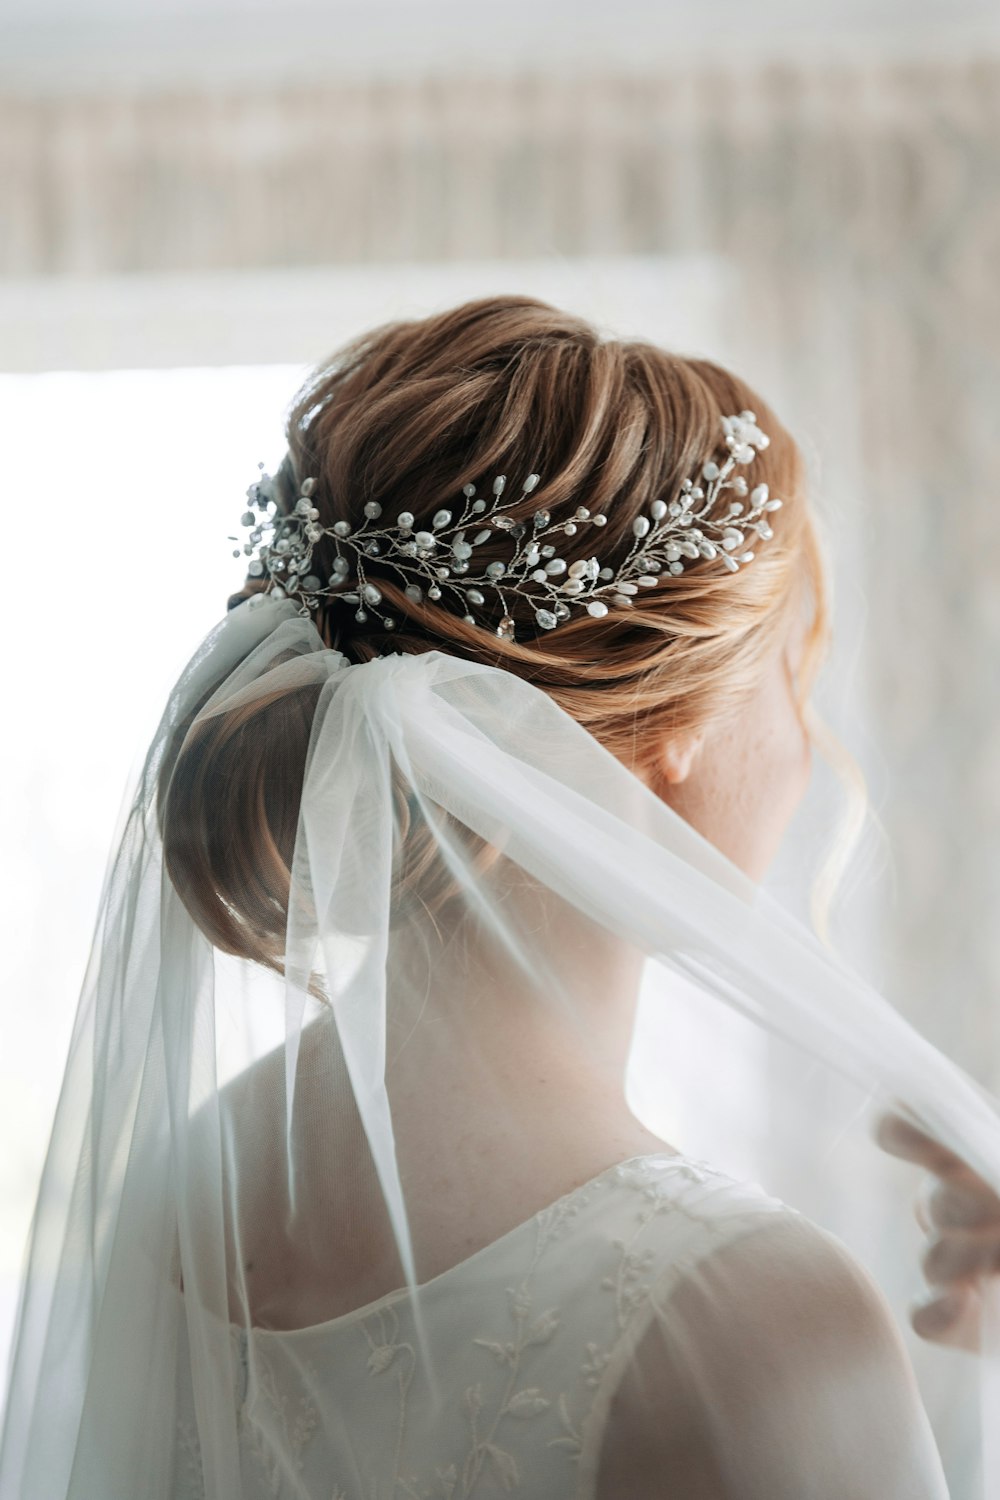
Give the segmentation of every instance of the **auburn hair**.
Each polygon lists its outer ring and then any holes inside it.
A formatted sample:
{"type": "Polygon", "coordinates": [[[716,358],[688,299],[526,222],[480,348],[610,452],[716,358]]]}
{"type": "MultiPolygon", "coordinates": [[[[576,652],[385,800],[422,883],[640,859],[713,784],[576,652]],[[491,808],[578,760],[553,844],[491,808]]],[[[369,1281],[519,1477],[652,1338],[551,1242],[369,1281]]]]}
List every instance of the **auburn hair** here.
{"type": "MultiPolygon", "coordinates": [[[[401,576],[374,556],[364,566],[397,624],[390,631],[372,609],[362,624],[346,600],[325,598],[313,618],[325,642],[359,663],[387,650],[416,653],[438,649],[515,672],[539,687],[655,789],[660,742],[726,720],[751,699],[798,610],[810,618],[795,690],[804,725],[851,793],[844,830],[814,888],[813,920],[825,939],[829,902],[863,815],[863,779],[856,763],[816,714],[809,697],[830,639],[830,589],[819,522],[807,493],[805,459],[769,403],[734,373],[710,360],[677,354],[643,341],[607,338],[583,318],[530,297],[497,295],[424,318],[384,324],[347,344],[313,371],[292,401],[286,421],[287,455],[277,475],[280,508],[293,506],[300,481],[310,475],[321,525],[362,524],[365,504],[375,500],[389,517],[407,510],[425,525],[470,482],[482,488],[502,472],[513,487],[531,471],[542,476],[536,491],[524,497],[524,519],[541,507],[570,520],[578,504],[607,517],[599,547],[602,563],[615,567],[633,543],[632,523],[656,498],[672,498],[708,459],[726,457],[721,417],[750,408],[771,441],[753,460],[752,478],[784,501],[768,540],[753,539],[754,561],[733,574],[706,558],[598,620],[580,611],[550,632],[537,627],[530,604],[508,594],[517,638],[503,640],[442,603],[410,601],[401,576]]],[[[160,777],[160,819],[168,872],[193,916],[217,947],[281,970],[299,802],[318,687],[296,689],[178,731],[160,777]]],[[[408,894],[433,916],[447,904],[450,880],[433,854],[431,835],[403,799],[397,807],[397,897],[408,894]]],[[[595,533],[585,527],[559,544],[568,563],[592,554],[595,533]]],[[[334,554],[326,537],[315,547],[312,572],[327,576],[334,554]]],[[[249,578],[229,608],[266,587],[266,580],[249,578]]],[[[496,558],[504,558],[504,535],[498,532],[496,558]]]]}

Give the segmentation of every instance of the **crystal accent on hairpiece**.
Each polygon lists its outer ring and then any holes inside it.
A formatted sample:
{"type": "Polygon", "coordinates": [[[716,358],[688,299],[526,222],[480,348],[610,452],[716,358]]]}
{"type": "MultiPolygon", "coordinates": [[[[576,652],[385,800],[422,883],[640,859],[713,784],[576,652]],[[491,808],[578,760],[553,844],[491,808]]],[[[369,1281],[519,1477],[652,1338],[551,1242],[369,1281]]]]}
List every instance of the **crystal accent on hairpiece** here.
{"type": "Polygon", "coordinates": [[[373,615],[389,630],[398,620],[384,610],[382,592],[365,574],[368,558],[400,574],[406,598],[413,604],[440,603],[505,640],[516,639],[511,597],[527,600],[539,631],[552,630],[577,611],[599,620],[614,610],[631,610],[643,593],[682,573],[690,561],[717,560],[732,573],[753,559],[747,534],[766,540],[774,535],[766,516],[782,506],[762,482],[752,489],[733,469],[748,464],[770,443],[751,410],[721,418],[728,455],[721,464],[711,460],[702,465],[697,481],[686,478],[676,499],[656,499],[632,523],[633,542],[618,568],[605,567],[597,555],[570,561],[559,555],[559,540],[587,527],[604,528],[608,518],[581,505],[558,518],[541,506],[528,521],[512,515],[538,487],[541,476],[529,473],[518,492],[501,474],[491,482],[488,498],[467,482],[453,508],[440,507],[425,525],[405,509],[386,525],[379,502],[367,501],[358,527],[343,519],[323,528],[312,498],[317,481],[305,478],[291,514],[280,513],[273,480],[266,472],[247,490],[248,506],[240,522],[251,530],[243,548],[250,577],[268,577],[272,595],[301,600],[300,615],[309,616],[324,595],[354,605],[356,622],[363,624],[373,615]],[[313,548],[325,535],[332,538],[336,553],[326,579],[313,570],[313,548]],[[502,539],[513,544],[510,557],[477,566],[476,550],[502,539]],[[720,516],[711,514],[725,490],[734,495],[720,516]],[[494,627],[497,603],[502,617],[494,627]]]}

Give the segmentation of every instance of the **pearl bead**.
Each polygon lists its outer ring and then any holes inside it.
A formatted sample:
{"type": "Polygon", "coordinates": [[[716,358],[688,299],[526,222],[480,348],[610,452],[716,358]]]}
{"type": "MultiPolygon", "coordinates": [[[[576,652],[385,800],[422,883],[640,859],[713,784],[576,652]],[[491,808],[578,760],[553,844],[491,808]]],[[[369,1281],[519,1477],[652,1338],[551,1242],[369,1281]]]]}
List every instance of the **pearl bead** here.
{"type": "Polygon", "coordinates": [[[486,571],[487,575],[492,578],[499,578],[503,576],[505,572],[505,565],[501,562],[493,562],[488,565],[486,571]]]}
{"type": "Polygon", "coordinates": [[[432,548],[436,546],[436,539],[431,532],[424,531],[420,531],[416,533],[415,540],[418,547],[426,549],[432,548]]]}
{"type": "Polygon", "coordinates": [[[406,531],[410,530],[413,526],[414,522],[414,517],[412,513],[405,511],[398,515],[397,520],[397,524],[400,529],[406,531]]]}
{"type": "Polygon", "coordinates": [[[561,558],[553,558],[545,564],[545,573],[551,576],[558,576],[567,571],[567,564],[565,560],[561,558]]]}
{"type": "Polygon", "coordinates": [[[340,520],[334,523],[333,530],[335,534],[340,537],[346,537],[350,535],[352,529],[350,523],[344,520],[340,520]]]}
{"type": "Polygon", "coordinates": [[[435,529],[440,529],[447,526],[452,521],[452,513],[445,508],[436,512],[431,523],[435,529]]]}
{"type": "Polygon", "coordinates": [[[302,482],[301,489],[301,494],[306,497],[311,496],[315,489],[316,481],[314,477],[308,477],[302,482]]]}
{"type": "Polygon", "coordinates": [[[483,605],[485,601],[484,596],[478,589],[469,589],[467,592],[467,598],[469,602],[475,605],[483,605]]]}
{"type": "Polygon", "coordinates": [[[608,614],[608,607],[603,601],[597,600],[592,600],[587,604],[586,608],[588,614],[595,618],[601,618],[608,614]]]}
{"type": "Polygon", "coordinates": [[[381,516],[382,512],[382,507],[378,502],[374,501],[365,502],[364,509],[364,515],[370,519],[375,519],[381,516]]]}
{"type": "Polygon", "coordinates": [[[404,592],[405,596],[412,602],[419,603],[423,601],[423,590],[418,586],[414,584],[410,584],[405,587],[404,592]]]}
{"type": "Polygon", "coordinates": [[[667,513],[667,505],[661,498],[653,501],[650,507],[650,511],[653,518],[658,521],[664,518],[667,513]]]}
{"type": "Polygon", "coordinates": [[[586,561],[578,560],[572,563],[569,567],[569,574],[571,578],[579,578],[585,576],[588,570],[588,564],[586,561]]]}
{"type": "Polygon", "coordinates": [[[648,518],[644,516],[640,516],[635,519],[632,524],[632,529],[633,533],[636,538],[642,538],[646,536],[650,529],[650,522],[648,518]]]}
{"type": "Polygon", "coordinates": [[[540,475],[532,473],[525,480],[522,488],[524,493],[530,493],[536,488],[540,480],[540,475]]]}
{"type": "Polygon", "coordinates": [[[442,595],[442,591],[436,584],[432,584],[428,589],[428,597],[433,600],[436,601],[440,599],[442,595]]]}
{"type": "Polygon", "coordinates": [[[751,492],[749,497],[752,505],[760,507],[766,502],[769,497],[769,487],[765,482],[756,486],[751,492]]]}
{"type": "Polygon", "coordinates": [[[484,544],[490,540],[493,534],[490,529],[484,529],[477,532],[473,540],[473,546],[479,546],[484,544]]]}
{"type": "Polygon", "coordinates": [[[506,481],[506,476],[500,475],[494,479],[492,488],[494,495],[499,497],[503,492],[506,481]]]}
{"type": "Polygon", "coordinates": [[[382,598],[382,593],[374,584],[366,583],[363,590],[364,597],[367,602],[371,604],[376,604],[380,602],[382,598]]]}
{"type": "Polygon", "coordinates": [[[475,485],[471,483],[468,483],[463,486],[462,492],[468,499],[475,495],[476,489],[475,485]]]}

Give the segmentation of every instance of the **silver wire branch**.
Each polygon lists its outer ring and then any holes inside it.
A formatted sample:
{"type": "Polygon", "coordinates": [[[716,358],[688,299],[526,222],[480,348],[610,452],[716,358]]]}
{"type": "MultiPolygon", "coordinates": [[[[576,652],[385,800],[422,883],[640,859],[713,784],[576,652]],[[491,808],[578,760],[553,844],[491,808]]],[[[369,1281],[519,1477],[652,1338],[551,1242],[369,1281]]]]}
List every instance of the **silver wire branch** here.
{"type": "Polygon", "coordinates": [[[718,559],[732,573],[753,559],[755,553],[746,547],[749,532],[766,541],[773,535],[766,515],[782,507],[763,482],[752,490],[734,468],[748,464],[770,443],[749,410],[722,419],[727,456],[721,464],[711,459],[702,465],[697,482],[686,478],[676,499],[657,499],[632,523],[633,541],[625,560],[616,568],[603,565],[597,555],[571,562],[560,556],[557,538],[572,537],[585,527],[604,528],[608,517],[579,504],[569,517],[554,520],[549,510],[540,507],[527,522],[511,516],[538,487],[540,476],[531,472],[517,491],[509,490],[504,474],[493,479],[489,500],[471,482],[462,488],[459,515],[443,507],[422,527],[411,512],[401,511],[392,525],[382,524],[382,506],[374,500],[363,505],[364,519],[357,528],[345,519],[321,527],[313,496],[317,480],[306,477],[291,513],[280,513],[272,477],[265,473],[247,490],[248,508],[240,520],[251,531],[241,550],[250,557],[249,576],[268,576],[271,594],[301,600],[300,614],[308,616],[326,595],[354,606],[356,622],[365,623],[372,609],[387,630],[396,627],[396,617],[382,612],[383,592],[366,575],[367,562],[375,559],[403,576],[405,598],[417,604],[453,599],[466,622],[490,629],[497,610],[487,594],[498,599],[501,615],[494,634],[514,640],[515,625],[508,596],[519,596],[531,606],[538,629],[551,630],[581,607],[594,619],[634,607],[636,596],[682,573],[689,561],[718,559]],[[476,550],[496,543],[499,535],[509,537],[514,551],[507,561],[493,560],[476,572],[476,550]],[[314,547],[325,537],[332,537],[336,554],[326,583],[312,569],[314,547]],[[713,515],[722,493],[734,493],[723,514],[713,515]]]}

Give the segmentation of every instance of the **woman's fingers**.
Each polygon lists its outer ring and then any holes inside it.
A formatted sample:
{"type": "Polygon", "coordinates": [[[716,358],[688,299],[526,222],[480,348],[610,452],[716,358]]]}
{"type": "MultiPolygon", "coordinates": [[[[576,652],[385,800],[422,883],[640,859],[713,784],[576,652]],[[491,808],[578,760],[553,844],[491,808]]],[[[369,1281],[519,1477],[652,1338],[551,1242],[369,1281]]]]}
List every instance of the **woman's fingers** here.
{"type": "Polygon", "coordinates": [[[975,1353],[980,1353],[981,1299],[975,1286],[966,1284],[943,1293],[937,1292],[911,1308],[910,1319],[915,1332],[926,1340],[975,1353]]]}
{"type": "Polygon", "coordinates": [[[980,1230],[952,1230],[931,1240],[924,1253],[921,1262],[923,1273],[931,1287],[948,1287],[952,1284],[969,1281],[979,1276],[993,1274],[1000,1270],[1000,1235],[993,1229],[980,1230]]]}
{"type": "Polygon", "coordinates": [[[876,1139],[881,1148],[890,1154],[926,1167],[935,1174],[942,1175],[958,1171],[968,1172],[969,1168],[960,1158],[903,1116],[894,1112],[889,1112],[880,1117],[876,1125],[876,1139]]]}
{"type": "Polygon", "coordinates": [[[923,1196],[923,1205],[928,1222],[922,1227],[946,1230],[972,1230],[993,1227],[1000,1228],[1000,1198],[985,1184],[972,1173],[948,1179],[931,1179],[928,1189],[923,1196]]]}
{"type": "Polygon", "coordinates": [[[893,1111],[882,1116],[876,1124],[876,1140],[885,1151],[927,1169],[915,1202],[916,1218],[929,1238],[921,1263],[930,1290],[927,1296],[911,1309],[911,1322],[918,1335],[930,1341],[975,1352],[980,1348],[981,1297],[979,1287],[984,1278],[1000,1274],[1000,1197],[965,1162],[905,1116],[893,1111]]]}

